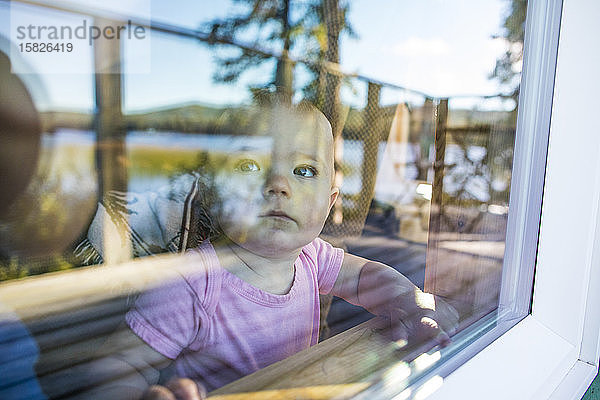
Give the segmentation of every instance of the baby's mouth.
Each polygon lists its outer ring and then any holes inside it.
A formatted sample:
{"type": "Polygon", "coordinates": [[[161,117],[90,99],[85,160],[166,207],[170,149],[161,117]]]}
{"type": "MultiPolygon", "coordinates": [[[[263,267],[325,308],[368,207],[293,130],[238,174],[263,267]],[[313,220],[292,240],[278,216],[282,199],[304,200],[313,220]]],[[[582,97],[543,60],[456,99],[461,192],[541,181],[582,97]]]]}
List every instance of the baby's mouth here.
{"type": "Polygon", "coordinates": [[[259,217],[270,218],[282,219],[283,220],[291,221],[295,222],[295,220],[284,212],[282,211],[272,210],[260,215],[259,216],[259,217]]]}

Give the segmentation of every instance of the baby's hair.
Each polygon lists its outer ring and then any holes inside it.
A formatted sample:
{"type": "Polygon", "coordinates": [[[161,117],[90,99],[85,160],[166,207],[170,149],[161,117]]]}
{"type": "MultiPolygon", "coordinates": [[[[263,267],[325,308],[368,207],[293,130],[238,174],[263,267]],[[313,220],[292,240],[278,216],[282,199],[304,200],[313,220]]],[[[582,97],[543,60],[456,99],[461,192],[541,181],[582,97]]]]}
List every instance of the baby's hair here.
{"type": "MultiPolygon", "coordinates": [[[[219,198],[217,189],[214,182],[214,173],[218,162],[212,161],[207,151],[201,155],[199,166],[192,174],[195,178],[194,183],[185,201],[184,212],[181,229],[180,250],[197,247],[201,243],[207,240],[216,241],[223,237],[223,233],[214,214],[219,206],[219,198]]],[[[263,91],[253,91],[253,105],[224,111],[219,117],[213,134],[220,135],[229,134],[234,136],[247,134],[251,136],[266,129],[271,118],[280,110],[303,117],[311,116],[316,129],[332,132],[331,126],[326,118],[313,104],[304,100],[296,104],[291,103],[288,98],[277,92],[263,91]]]]}
{"type": "Polygon", "coordinates": [[[236,135],[243,134],[247,134],[251,135],[263,131],[269,120],[278,110],[282,110],[292,115],[296,115],[304,117],[311,116],[315,124],[315,128],[332,133],[331,125],[323,113],[309,101],[303,100],[297,103],[291,103],[285,95],[279,92],[274,92],[266,90],[257,90],[253,92],[253,103],[248,106],[226,110],[221,114],[216,123],[215,134],[231,134],[236,135]]]}

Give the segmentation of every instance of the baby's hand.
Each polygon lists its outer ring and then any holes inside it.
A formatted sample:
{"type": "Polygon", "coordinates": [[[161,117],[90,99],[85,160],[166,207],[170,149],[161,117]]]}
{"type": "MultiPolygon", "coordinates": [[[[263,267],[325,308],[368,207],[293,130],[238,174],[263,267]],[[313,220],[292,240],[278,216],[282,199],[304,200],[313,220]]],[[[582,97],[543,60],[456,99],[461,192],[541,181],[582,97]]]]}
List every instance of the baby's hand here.
{"type": "Polygon", "coordinates": [[[458,313],[451,307],[434,295],[423,292],[402,274],[387,265],[345,253],[340,272],[331,293],[345,299],[351,303],[359,305],[379,317],[383,317],[380,321],[385,326],[378,326],[390,332],[393,340],[409,341],[411,345],[432,341],[443,346],[447,345],[450,340],[449,335],[453,334],[458,322],[458,313]]]}
{"type": "Polygon", "coordinates": [[[453,334],[458,324],[458,314],[452,307],[436,296],[418,291],[416,291],[415,302],[407,301],[405,297],[395,299],[389,306],[389,315],[388,316],[391,327],[391,335],[393,340],[400,341],[406,341],[412,344],[418,344],[432,341],[436,344],[445,347],[450,343],[450,335],[453,334]]]}
{"type": "Polygon", "coordinates": [[[156,385],[150,386],[143,395],[141,400],[204,400],[207,396],[204,387],[187,378],[174,378],[168,382],[165,386],[156,385]]]}

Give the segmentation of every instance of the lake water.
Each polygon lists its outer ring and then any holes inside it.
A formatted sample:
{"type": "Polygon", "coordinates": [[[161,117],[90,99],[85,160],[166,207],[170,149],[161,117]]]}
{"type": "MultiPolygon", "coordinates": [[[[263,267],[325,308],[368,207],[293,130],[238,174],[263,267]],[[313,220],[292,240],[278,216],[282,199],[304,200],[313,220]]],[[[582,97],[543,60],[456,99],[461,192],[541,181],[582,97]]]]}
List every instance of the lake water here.
{"type": "MultiPolygon", "coordinates": [[[[128,150],[139,148],[168,149],[179,149],[187,151],[226,151],[231,149],[232,143],[239,140],[264,141],[264,138],[242,138],[222,135],[196,134],[186,134],[175,132],[162,132],[132,131],[127,134],[126,143],[128,150]]],[[[95,133],[91,131],[81,131],[62,129],[51,135],[44,135],[42,144],[52,155],[52,163],[63,165],[65,157],[69,157],[65,151],[67,147],[75,147],[83,154],[93,154],[95,143],[95,133]]],[[[343,162],[352,167],[344,176],[343,184],[341,189],[343,193],[351,194],[358,193],[361,187],[360,166],[363,160],[362,142],[354,140],[345,140],[343,144],[343,162]]],[[[446,150],[446,163],[456,164],[455,171],[457,175],[474,174],[473,164],[464,160],[466,156],[475,161],[480,160],[486,155],[486,149],[480,146],[469,146],[466,153],[456,145],[447,145],[446,150]]],[[[135,192],[154,190],[168,183],[168,175],[149,175],[141,176],[130,175],[129,190],[135,192]]],[[[479,176],[471,176],[466,186],[467,191],[477,200],[486,201],[490,198],[486,181],[490,177],[485,175],[479,176]]],[[[95,181],[93,156],[77,160],[79,164],[71,165],[71,171],[58,169],[59,173],[70,175],[77,169],[77,175],[81,175],[82,171],[88,171],[89,179],[95,181]]],[[[416,158],[410,148],[400,148],[403,153],[402,160],[410,165],[403,172],[405,180],[415,179],[416,169],[409,164],[416,158]]],[[[447,176],[444,183],[445,191],[457,190],[458,180],[447,176]]],[[[380,169],[385,154],[386,143],[382,142],[379,146],[377,165],[380,169]]],[[[378,182],[378,185],[393,185],[389,182],[378,182]]],[[[73,180],[66,175],[64,181],[69,182],[73,180]]],[[[87,183],[86,187],[94,186],[92,181],[87,183]]],[[[386,160],[390,159],[389,152],[386,160]]]]}

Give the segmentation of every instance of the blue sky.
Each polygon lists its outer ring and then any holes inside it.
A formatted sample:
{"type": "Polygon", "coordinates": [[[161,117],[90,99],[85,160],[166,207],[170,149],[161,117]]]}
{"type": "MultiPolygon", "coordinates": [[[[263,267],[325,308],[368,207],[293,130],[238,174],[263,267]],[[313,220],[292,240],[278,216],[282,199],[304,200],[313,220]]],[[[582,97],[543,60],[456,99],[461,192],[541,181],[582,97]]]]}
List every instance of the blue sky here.
{"type": "MultiPolygon", "coordinates": [[[[342,69],[347,72],[358,73],[383,81],[415,89],[436,96],[488,95],[501,91],[496,82],[488,79],[496,58],[505,49],[502,39],[492,39],[492,35],[500,33],[500,27],[509,3],[504,0],[422,0],[418,1],[398,0],[354,0],[351,4],[350,20],[359,36],[355,39],[344,38],[341,44],[342,69]]],[[[124,80],[124,108],[126,112],[182,103],[205,103],[212,104],[239,103],[247,98],[246,84],[266,81],[272,73],[272,64],[246,71],[238,85],[213,84],[211,77],[215,67],[213,50],[195,41],[169,37],[163,34],[153,34],[149,50],[125,45],[125,67],[135,69],[137,62],[150,67],[150,73],[127,74],[124,80]]],[[[151,1],[149,11],[131,1],[103,0],[85,0],[122,12],[139,14],[143,17],[150,14],[153,19],[193,28],[216,17],[222,17],[232,10],[230,1],[189,0],[151,1]]],[[[36,100],[42,109],[52,108],[90,110],[93,106],[93,83],[89,68],[91,64],[91,52],[77,56],[88,67],[83,68],[86,73],[68,74],[43,74],[41,93],[36,100]]],[[[35,15],[29,11],[24,14],[24,20],[53,21],[53,14],[46,12],[35,15]]],[[[359,83],[354,86],[359,95],[352,96],[348,90],[343,93],[347,101],[362,101],[364,86],[359,83]]],[[[406,95],[399,91],[386,91],[383,102],[400,100],[406,95]]],[[[7,3],[0,2],[0,15],[4,23],[9,19],[7,3]]],[[[1,23],[0,34],[8,37],[10,24],[1,23]]]]}

